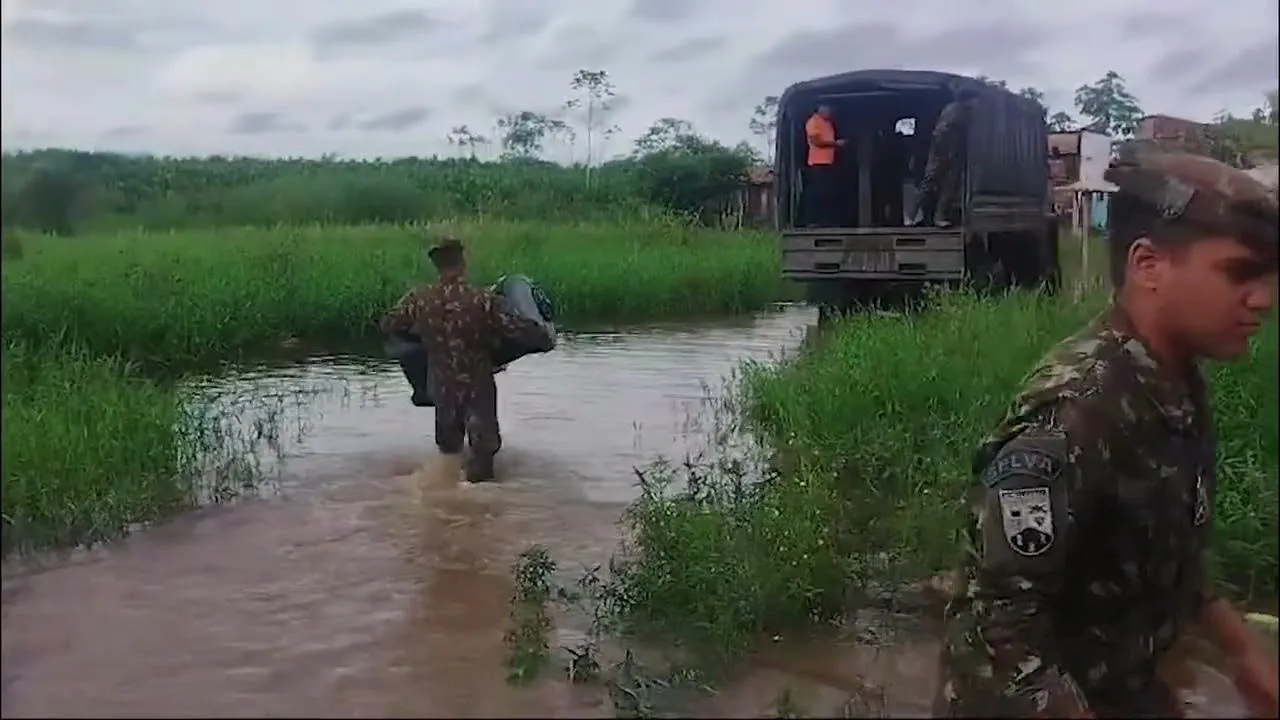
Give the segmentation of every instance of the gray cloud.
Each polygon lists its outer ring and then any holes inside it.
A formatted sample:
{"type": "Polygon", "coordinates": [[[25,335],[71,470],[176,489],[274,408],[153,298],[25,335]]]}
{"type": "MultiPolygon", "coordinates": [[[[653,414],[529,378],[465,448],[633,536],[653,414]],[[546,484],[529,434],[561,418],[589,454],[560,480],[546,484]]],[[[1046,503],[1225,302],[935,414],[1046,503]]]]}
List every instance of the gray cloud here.
{"type": "Polygon", "coordinates": [[[431,110],[424,106],[409,106],[378,115],[358,123],[357,127],[362,130],[396,132],[407,130],[421,125],[431,117],[431,110]]]}
{"type": "Polygon", "coordinates": [[[484,21],[485,29],[481,36],[481,41],[488,44],[535,36],[544,30],[550,23],[553,15],[545,8],[536,3],[523,0],[490,0],[484,21]]]}
{"type": "Polygon", "coordinates": [[[1045,30],[1038,26],[1013,23],[959,25],[927,35],[906,35],[898,25],[883,21],[871,23],[851,23],[826,30],[801,31],[784,38],[749,62],[737,82],[726,95],[711,99],[711,107],[742,112],[767,94],[777,94],[784,88],[796,82],[861,68],[880,68],[931,69],[987,75],[996,79],[1034,74],[1038,64],[1032,57],[1045,38],[1045,30]]]}
{"type": "Polygon", "coordinates": [[[57,20],[35,17],[19,17],[5,24],[3,34],[5,41],[28,47],[53,49],[74,47],[125,50],[136,49],[140,41],[134,31],[113,23],[74,19],[63,19],[57,20]]]}
{"type": "Polygon", "coordinates": [[[384,44],[423,37],[439,27],[439,22],[423,11],[406,9],[387,12],[362,18],[330,22],[316,28],[311,34],[311,39],[318,51],[329,52],[352,48],[376,47],[384,44]]]}
{"type": "Polygon", "coordinates": [[[234,135],[255,135],[305,132],[306,128],[304,124],[288,119],[283,113],[258,111],[238,114],[231,119],[227,126],[227,131],[234,135]]]}
{"type": "MultiPolygon", "coordinates": [[[[586,14],[580,0],[475,0],[459,3],[390,0],[270,0],[4,0],[0,132],[5,148],[41,146],[143,148],[159,153],[381,156],[445,152],[448,128],[464,124],[489,134],[496,115],[525,109],[557,115],[575,69],[606,69],[625,98],[612,115],[622,134],[604,143],[604,155],[624,150],[656,117],[680,117],[729,144],[749,136],[746,122],[753,104],[797,81],[860,68],[899,67],[982,74],[1046,90],[1051,108],[1070,107],[1072,89],[1116,69],[1148,108],[1207,120],[1219,109],[1245,114],[1259,102],[1259,91],[1275,82],[1277,16],[1246,12],[1219,0],[1075,0],[1070,9],[1022,0],[914,0],[909,15],[895,5],[814,0],[744,3],[731,0],[596,0],[586,14]],[[418,104],[433,109],[408,131],[371,130],[364,125],[418,104]],[[1174,42],[1174,34],[1186,18],[1195,42],[1174,42]]],[[[582,149],[557,141],[547,149],[555,159],[581,158],[582,149]]]]}
{"type": "Polygon", "coordinates": [[[567,67],[605,67],[610,64],[618,50],[618,43],[604,29],[585,23],[574,23],[561,26],[552,36],[551,51],[540,57],[536,62],[537,67],[544,69],[561,69],[567,67]]]}
{"type": "Polygon", "coordinates": [[[103,133],[103,137],[110,138],[125,138],[138,136],[143,134],[148,130],[145,126],[138,124],[127,124],[109,128],[103,133]]]}
{"type": "Polygon", "coordinates": [[[1147,76],[1159,82],[1184,83],[1187,77],[1204,67],[1206,58],[1208,54],[1204,48],[1196,47],[1177,47],[1161,57],[1147,69],[1147,76]]]}
{"type": "Polygon", "coordinates": [[[693,15],[696,9],[696,0],[633,0],[629,12],[630,16],[636,19],[655,22],[673,22],[687,19],[693,15]]]}
{"type": "Polygon", "coordinates": [[[1192,20],[1183,14],[1169,12],[1162,10],[1149,10],[1136,12],[1127,16],[1120,22],[1118,29],[1120,36],[1124,39],[1133,39],[1141,37],[1155,37],[1171,35],[1187,32],[1192,26],[1192,20]]]}
{"type": "Polygon", "coordinates": [[[647,57],[651,62],[660,63],[680,63],[699,59],[717,51],[725,45],[726,39],[722,37],[709,36],[705,37],[693,38],[653,52],[647,57]]]}
{"type": "Polygon", "coordinates": [[[1225,63],[1209,71],[1188,86],[1188,91],[1194,93],[1208,92],[1218,88],[1251,89],[1260,96],[1262,92],[1274,88],[1280,75],[1280,69],[1277,65],[1280,54],[1280,39],[1274,36],[1246,47],[1225,63]]]}

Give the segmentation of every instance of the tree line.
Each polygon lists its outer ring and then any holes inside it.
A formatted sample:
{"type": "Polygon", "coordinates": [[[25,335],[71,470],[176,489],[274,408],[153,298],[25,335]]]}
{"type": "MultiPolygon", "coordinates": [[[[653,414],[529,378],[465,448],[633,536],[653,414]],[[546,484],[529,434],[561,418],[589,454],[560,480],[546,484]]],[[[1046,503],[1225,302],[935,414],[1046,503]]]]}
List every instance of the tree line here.
{"type": "MultiPolygon", "coordinates": [[[[554,112],[514,111],[497,118],[488,133],[455,125],[446,136],[454,156],[367,161],[337,159],[169,158],[57,150],[5,153],[3,164],[3,225],[68,235],[87,228],[135,227],[168,228],[295,223],[346,224],[411,221],[466,216],[492,216],[516,219],[614,218],[659,213],[720,223],[736,211],[731,199],[751,166],[771,162],[779,98],[767,95],[753,109],[745,123],[752,140],[729,145],[700,132],[690,120],[662,116],[637,135],[626,153],[607,153],[621,130],[615,119],[619,94],[607,70],[581,69],[568,82],[569,96],[554,112]],[[568,164],[547,161],[546,148],[552,140],[567,143],[574,158],[568,164]]],[[[1080,86],[1074,94],[1074,114],[1048,108],[1043,91],[1031,86],[1015,92],[1041,104],[1050,131],[1092,129],[1120,138],[1131,137],[1144,111],[1120,74],[1110,71],[1093,83],[1080,86]]],[[[1258,151],[1275,156],[1277,91],[1271,90],[1248,118],[1221,114],[1213,123],[1241,154],[1258,151]]],[[[979,76],[986,83],[1008,89],[1005,81],[979,76]]]]}

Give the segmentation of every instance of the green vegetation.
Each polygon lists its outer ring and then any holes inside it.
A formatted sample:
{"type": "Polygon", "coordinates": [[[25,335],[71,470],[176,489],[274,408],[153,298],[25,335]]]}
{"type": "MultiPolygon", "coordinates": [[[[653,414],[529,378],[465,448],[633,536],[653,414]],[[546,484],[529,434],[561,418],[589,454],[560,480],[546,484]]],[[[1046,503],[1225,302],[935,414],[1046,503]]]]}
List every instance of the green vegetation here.
{"type": "MultiPolygon", "coordinates": [[[[29,237],[22,243],[23,260],[4,264],[2,313],[5,342],[20,339],[35,343],[60,335],[98,354],[169,363],[209,359],[233,359],[245,353],[270,349],[293,337],[349,339],[374,334],[379,315],[411,285],[429,278],[423,252],[433,228],[365,227],[124,234],[86,238],[29,237]]],[[[472,278],[481,283],[513,271],[534,277],[555,300],[561,323],[752,311],[783,297],[774,241],[768,234],[697,229],[680,223],[546,225],[494,221],[451,226],[468,242],[472,278]]]]}
{"type": "Polygon", "coordinates": [[[3,354],[3,440],[2,537],[4,553],[108,540],[123,535],[133,524],[151,522],[207,499],[225,499],[244,491],[255,477],[253,458],[233,451],[242,449],[230,427],[218,417],[191,408],[183,392],[143,377],[132,367],[113,357],[96,357],[71,347],[34,347],[6,342],[3,354]]]}
{"type": "Polygon", "coordinates": [[[609,162],[586,175],[585,168],[520,158],[488,163],[472,159],[409,158],[386,161],[224,158],[166,158],[49,150],[3,155],[3,223],[5,228],[23,228],[61,235],[129,229],[194,229],[214,227],[390,224],[471,218],[550,222],[585,221],[631,222],[670,215],[699,217],[706,224],[738,221],[727,204],[753,159],[748,155],[691,134],[645,154],[609,162]]]}
{"type": "MultiPolygon", "coordinates": [[[[765,459],[756,465],[749,455],[722,455],[699,467],[652,466],[645,471],[642,496],[626,513],[627,539],[598,588],[592,613],[608,618],[609,632],[639,641],[674,640],[716,666],[771,634],[793,632],[814,623],[840,622],[851,609],[868,603],[907,602],[924,580],[952,567],[958,558],[957,532],[968,516],[963,499],[971,483],[970,459],[977,442],[1000,419],[1024,375],[1053,343],[1076,330],[1099,310],[1101,302],[1018,294],[991,301],[964,295],[937,297],[928,311],[901,317],[863,316],[848,319],[799,353],[780,362],[748,365],[732,385],[718,418],[764,441],[765,459]]],[[[1277,591],[1277,465],[1276,324],[1272,321],[1256,341],[1248,360],[1215,368],[1212,376],[1220,444],[1215,563],[1220,580],[1239,597],[1275,598],[1277,591]]]]}

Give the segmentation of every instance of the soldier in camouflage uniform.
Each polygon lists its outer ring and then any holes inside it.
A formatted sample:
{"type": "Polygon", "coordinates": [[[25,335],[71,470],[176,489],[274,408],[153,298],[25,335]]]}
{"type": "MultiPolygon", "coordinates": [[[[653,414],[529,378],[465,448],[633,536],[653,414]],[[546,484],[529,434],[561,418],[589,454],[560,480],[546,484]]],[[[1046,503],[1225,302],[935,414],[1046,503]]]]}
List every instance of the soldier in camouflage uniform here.
{"type": "Polygon", "coordinates": [[[421,338],[429,356],[429,386],[435,402],[435,442],[446,455],[461,452],[465,435],[471,451],[466,463],[467,480],[475,482],[493,479],[493,457],[502,445],[497,415],[497,396],[492,355],[504,338],[536,351],[549,350],[549,335],[539,323],[507,310],[504,299],[489,290],[471,286],[465,279],[465,261],[462,243],[449,238],[428,252],[439,274],[436,282],[410,291],[385,315],[381,326],[384,333],[411,333],[421,338]]]}
{"type": "Polygon", "coordinates": [[[933,129],[925,170],[918,188],[919,220],[926,224],[949,225],[956,198],[960,192],[965,162],[965,152],[973,102],[977,96],[977,90],[966,87],[958,90],[953,101],[943,109],[933,129]]]}
{"type": "Polygon", "coordinates": [[[1229,603],[1215,595],[1204,566],[1215,506],[1215,448],[1208,400],[1198,361],[1240,357],[1274,299],[1277,263],[1277,207],[1261,185],[1242,172],[1211,159],[1189,155],[1151,152],[1125,155],[1105,175],[1119,188],[1110,205],[1113,302],[1091,325],[1050,352],[1030,376],[1007,417],[976,453],[976,521],[966,536],[967,582],[948,606],[940,688],[934,711],[938,717],[1180,717],[1182,708],[1172,690],[1157,677],[1157,665],[1178,638],[1197,624],[1236,667],[1236,685],[1255,712],[1276,716],[1276,672],[1229,603]]]}

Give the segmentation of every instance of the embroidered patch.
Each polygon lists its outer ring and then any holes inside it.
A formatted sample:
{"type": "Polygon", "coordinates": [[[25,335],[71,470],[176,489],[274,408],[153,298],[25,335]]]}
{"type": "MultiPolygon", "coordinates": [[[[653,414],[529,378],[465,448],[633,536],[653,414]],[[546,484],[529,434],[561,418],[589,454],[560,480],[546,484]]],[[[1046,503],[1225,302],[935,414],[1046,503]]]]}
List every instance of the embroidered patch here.
{"type": "Polygon", "coordinates": [[[1175,219],[1183,215],[1195,193],[1195,188],[1175,178],[1166,178],[1161,195],[1156,203],[1162,216],[1166,219],[1175,219]]]}
{"type": "Polygon", "coordinates": [[[983,475],[986,487],[995,487],[1001,480],[1017,475],[1029,476],[1046,481],[1052,481],[1061,473],[1062,465],[1060,458],[1050,453],[1037,449],[1016,448],[1008,450],[997,457],[986,469],[983,475]]]}
{"type": "Polygon", "coordinates": [[[1055,539],[1055,532],[1051,509],[1051,493],[1048,487],[1029,488],[998,491],[998,499],[1001,511],[1004,534],[1011,548],[1020,555],[1027,557],[1039,556],[1051,548],[1055,539]]]}

